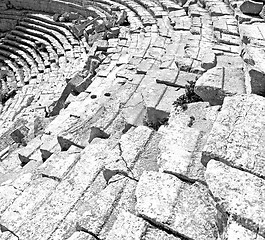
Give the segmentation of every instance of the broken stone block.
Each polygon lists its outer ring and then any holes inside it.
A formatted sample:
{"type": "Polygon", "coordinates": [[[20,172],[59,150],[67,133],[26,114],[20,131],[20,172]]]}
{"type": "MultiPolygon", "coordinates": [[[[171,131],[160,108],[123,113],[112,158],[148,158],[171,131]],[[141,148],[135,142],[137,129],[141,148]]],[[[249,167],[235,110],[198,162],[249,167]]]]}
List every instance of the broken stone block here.
{"type": "Polygon", "coordinates": [[[245,14],[248,14],[257,15],[261,12],[263,7],[263,3],[261,2],[254,1],[250,0],[246,0],[239,6],[241,7],[239,7],[241,11],[245,14]]]}
{"type": "Polygon", "coordinates": [[[245,87],[245,82],[244,73],[242,68],[234,67],[229,68],[223,67],[215,67],[210,69],[200,77],[197,81],[195,85],[195,93],[200,96],[203,100],[208,102],[212,105],[221,105],[225,96],[229,96],[246,92],[245,87]]]}
{"type": "Polygon", "coordinates": [[[56,179],[63,179],[63,178],[80,158],[79,150],[75,147],[71,147],[67,152],[62,152],[56,153],[54,154],[50,157],[37,169],[38,173],[39,173],[46,176],[52,177],[56,179]]]}
{"type": "Polygon", "coordinates": [[[204,240],[216,239],[218,235],[218,230],[215,223],[216,210],[206,187],[196,183],[191,185],[183,182],[176,177],[168,174],[149,171],[150,172],[145,171],[140,178],[136,190],[136,197],[137,199],[136,210],[139,215],[148,220],[184,237],[188,239],[199,239],[204,240]]]}
{"type": "Polygon", "coordinates": [[[246,64],[246,72],[248,73],[249,77],[249,88],[248,92],[255,93],[255,94],[264,95],[265,93],[265,85],[264,76],[265,78],[264,57],[265,55],[263,49],[259,47],[255,47],[247,45],[245,48],[243,54],[242,52],[242,57],[244,61],[246,64]]]}
{"type": "Polygon", "coordinates": [[[208,70],[216,66],[217,62],[216,56],[213,51],[209,51],[205,54],[204,54],[201,60],[201,67],[205,69],[206,70],[208,70]]]}
{"type": "Polygon", "coordinates": [[[114,240],[135,239],[141,239],[141,237],[144,233],[146,230],[147,226],[147,222],[143,220],[143,219],[123,210],[118,216],[112,228],[108,234],[106,238],[106,240],[114,240]]]}
{"type": "Polygon", "coordinates": [[[207,166],[205,177],[210,190],[213,195],[215,200],[223,212],[228,213],[237,223],[254,232],[264,237],[265,237],[265,207],[264,203],[265,199],[265,180],[247,172],[236,169],[218,161],[211,160],[207,166]]]}
{"type": "Polygon", "coordinates": [[[202,161],[205,166],[211,158],[228,164],[232,166],[252,173],[258,176],[265,177],[265,171],[264,150],[265,142],[265,136],[263,130],[265,126],[264,118],[265,100],[263,97],[253,94],[243,94],[225,98],[221,111],[219,113],[207,140],[206,144],[203,150],[202,161]]]}
{"type": "Polygon", "coordinates": [[[162,69],[158,70],[158,71],[156,79],[160,81],[161,82],[162,82],[167,85],[171,85],[169,84],[174,83],[178,80],[177,79],[179,72],[177,68],[177,70],[169,69],[162,69]]]}
{"type": "Polygon", "coordinates": [[[199,141],[200,132],[187,126],[178,125],[174,127],[160,127],[159,132],[163,136],[159,144],[160,154],[158,162],[160,166],[160,170],[164,171],[164,172],[173,174],[181,178],[186,180],[193,181],[197,180],[204,181],[204,177],[203,176],[204,172],[204,168],[199,159],[196,159],[194,156],[196,151],[196,147],[199,141]]]}

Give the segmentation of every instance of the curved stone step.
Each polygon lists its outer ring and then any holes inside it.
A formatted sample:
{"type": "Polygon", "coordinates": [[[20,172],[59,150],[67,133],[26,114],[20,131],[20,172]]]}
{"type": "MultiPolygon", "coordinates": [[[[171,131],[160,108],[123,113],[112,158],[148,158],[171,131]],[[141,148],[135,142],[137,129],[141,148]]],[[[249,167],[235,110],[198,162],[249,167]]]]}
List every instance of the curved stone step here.
{"type": "Polygon", "coordinates": [[[30,23],[23,21],[22,20],[19,24],[19,26],[22,26],[26,28],[27,29],[31,29],[35,31],[42,32],[42,34],[49,37],[55,46],[57,54],[60,56],[61,55],[63,55],[64,51],[64,45],[60,40],[54,33],[54,32],[45,28],[41,26],[40,26],[30,23]]]}
{"type": "Polygon", "coordinates": [[[21,69],[24,73],[25,76],[23,80],[24,82],[28,82],[30,77],[30,70],[27,65],[27,63],[20,58],[17,57],[12,54],[10,55],[11,54],[3,50],[0,51],[0,57],[1,55],[2,59],[9,60],[15,63],[15,64],[13,64],[14,66],[16,63],[17,69],[21,69]]]}
{"type": "Polygon", "coordinates": [[[52,52],[44,52],[42,50],[40,54],[42,55],[44,64],[46,66],[50,66],[50,59],[53,59],[53,56],[57,54],[53,51],[53,49],[48,41],[42,39],[42,36],[41,38],[34,36],[30,34],[21,32],[22,31],[13,30],[10,34],[14,36],[17,36],[21,38],[29,41],[30,43],[31,41],[32,47],[33,45],[35,49],[36,47],[36,42],[38,42],[43,43],[47,48],[47,45],[52,52]]]}
{"type": "Polygon", "coordinates": [[[28,63],[28,67],[32,68],[31,69],[31,71],[36,71],[37,65],[35,61],[31,56],[31,55],[28,54],[22,50],[16,47],[5,44],[1,44],[3,45],[0,45],[0,49],[3,49],[12,53],[13,54],[18,55],[24,59],[22,60],[24,60],[28,63]]]}
{"type": "Polygon", "coordinates": [[[5,38],[9,41],[9,40],[15,43],[15,44],[25,46],[25,48],[30,49],[34,54],[35,56],[36,54],[36,60],[37,58],[39,62],[43,63],[44,61],[44,59],[42,55],[33,47],[31,46],[34,46],[31,41],[25,39],[18,35],[7,34],[5,38]]]}
{"type": "Polygon", "coordinates": [[[40,56],[37,55],[35,50],[33,48],[29,48],[29,47],[20,43],[19,42],[8,39],[4,39],[3,42],[7,45],[11,47],[14,47],[20,50],[25,52],[25,53],[31,57],[31,59],[36,63],[34,64],[38,66],[38,69],[41,69],[41,67],[43,64],[42,60],[41,60],[40,56]]]}

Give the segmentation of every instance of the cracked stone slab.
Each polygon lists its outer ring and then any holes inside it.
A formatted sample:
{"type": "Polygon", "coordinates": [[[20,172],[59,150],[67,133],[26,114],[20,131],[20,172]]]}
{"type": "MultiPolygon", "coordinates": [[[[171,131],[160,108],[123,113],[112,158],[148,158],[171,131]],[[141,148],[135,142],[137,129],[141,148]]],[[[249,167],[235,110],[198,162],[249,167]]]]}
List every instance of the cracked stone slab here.
{"type": "Polygon", "coordinates": [[[47,176],[54,177],[58,179],[62,179],[79,159],[80,158],[79,149],[76,149],[76,147],[70,147],[69,151],[65,152],[63,152],[55,153],[44,162],[37,170],[38,172],[47,176]]]}
{"type": "Polygon", "coordinates": [[[245,80],[244,73],[242,68],[234,67],[214,67],[206,72],[200,77],[196,83],[195,88],[195,93],[199,95],[204,101],[210,102],[211,105],[221,105],[225,96],[230,96],[236,94],[241,94],[246,92],[245,87],[245,80]]]}
{"type": "Polygon", "coordinates": [[[196,103],[187,104],[187,109],[183,111],[172,109],[171,112],[168,126],[160,126],[158,133],[162,134],[162,139],[159,143],[160,154],[159,158],[160,170],[169,173],[173,174],[181,178],[191,181],[197,180],[205,183],[204,176],[205,167],[202,165],[201,160],[202,150],[208,135],[218,114],[219,106],[210,106],[209,103],[203,102],[198,102],[196,103]]]}
{"type": "Polygon", "coordinates": [[[106,238],[106,240],[123,240],[128,239],[133,240],[137,240],[141,239],[142,236],[146,230],[147,226],[147,222],[142,219],[142,218],[135,216],[135,215],[125,211],[121,211],[121,212],[118,216],[112,228],[108,234],[106,238]]]}
{"type": "Polygon", "coordinates": [[[160,170],[164,172],[173,174],[186,179],[197,180],[199,179],[203,181],[203,170],[204,168],[199,159],[194,159],[194,152],[196,151],[196,147],[200,137],[200,131],[193,129],[189,127],[180,127],[170,128],[162,126],[158,132],[162,134],[162,138],[159,144],[160,153],[159,160],[160,170]]]}
{"type": "MultiPolygon", "coordinates": [[[[82,198],[78,200],[78,202],[53,234],[52,239],[57,240],[65,238],[74,233],[73,224],[77,223],[86,230],[94,233],[95,234],[103,234],[105,238],[105,226],[109,224],[108,230],[112,225],[112,215],[115,214],[117,206],[121,204],[123,208],[129,201],[124,194],[126,190],[124,190],[126,184],[132,187],[131,185],[137,183],[131,179],[125,178],[121,175],[113,176],[107,185],[106,180],[101,172],[97,175],[95,180],[89,186],[82,198]],[[124,196],[127,199],[123,199],[124,196]]],[[[127,133],[123,135],[120,141],[120,146],[117,146],[113,149],[103,149],[105,156],[105,162],[104,167],[111,170],[116,169],[122,170],[129,173],[127,175],[137,178],[139,178],[134,175],[136,171],[132,169],[140,154],[149,140],[152,130],[147,127],[142,126],[134,129],[130,129],[127,133]],[[129,172],[129,167],[132,172],[129,172]]]]}
{"type": "Polygon", "coordinates": [[[14,231],[18,229],[26,219],[30,217],[32,213],[46,198],[56,186],[58,183],[52,179],[44,178],[38,178],[40,179],[33,180],[29,187],[22,192],[20,196],[18,196],[15,200],[6,210],[1,217],[1,223],[5,223],[7,227],[14,230],[14,231]]]}
{"type": "Polygon", "coordinates": [[[183,182],[176,177],[168,174],[149,171],[150,172],[145,171],[140,178],[136,191],[136,195],[137,201],[136,210],[140,216],[153,222],[170,231],[175,234],[178,234],[190,239],[208,239],[216,239],[218,234],[215,224],[215,220],[216,210],[206,188],[202,185],[196,183],[191,185],[183,182]]]}
{"type": "Polygon", "coordinates": [[[222,108],[214,124],[203,150],[202,162],[205,166],[210,159],[215,159],[228,164],[234,167],[247,171],[264,178],[265,176],[265,166],[264,155],[265,136],[263,130],[265,126],[264,116],[265,100],[263,97],[253,94],[243,94],[225,98],[222,108]]]}
{"type": "Polygon", "coordinates": [[[265,237],[265,207],[264,203],[265,199],[265,180],[262,179],[254,175],[231,167],[223,163],[213,160],[208,163],[205,177],[209,188],[217,203],[223,211],[229,213],[238,223],[246,228],[255,232],[264,237],[265,237]]]}
{"type": "Polygon", "coordinates": [[[3,213],[6,209],[21,193],[21,191],[12,186],[4,185],[5,186],[0,186],[0,213],[3,213]]]}
{"type": "Polygon", "coordinates": [[[114,184],[114,182],[107,186],[100,192],[93,197],[84,202],[80,210],[82,210],[78,216],[77,224],[90,232],[93,232],[94,234],[98,234],[104,224],[108,219],[112,212],[115,206],[115,202],[119,201],[119,198],[124,187],[126,183],[126,179],[118,178],[114,184]]]}

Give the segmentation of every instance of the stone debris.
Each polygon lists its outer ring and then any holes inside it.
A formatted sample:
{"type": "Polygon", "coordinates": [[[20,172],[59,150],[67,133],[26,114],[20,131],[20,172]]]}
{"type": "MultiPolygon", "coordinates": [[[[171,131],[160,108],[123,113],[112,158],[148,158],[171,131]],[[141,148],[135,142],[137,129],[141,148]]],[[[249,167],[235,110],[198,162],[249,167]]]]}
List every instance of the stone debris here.
{"type": "Polygon", "coordinates": [[[29,0],[3,0],[0,5],[0,239],[7,240],[77,240],[122,239],[161,240],[265,240],[264,184],[265,178],[263,153],[264,145],[264,118],[265,74],[264,63],[264,1],[178,0],[95,0],[91,1],[69,0],[65,1],[29,0]]]}

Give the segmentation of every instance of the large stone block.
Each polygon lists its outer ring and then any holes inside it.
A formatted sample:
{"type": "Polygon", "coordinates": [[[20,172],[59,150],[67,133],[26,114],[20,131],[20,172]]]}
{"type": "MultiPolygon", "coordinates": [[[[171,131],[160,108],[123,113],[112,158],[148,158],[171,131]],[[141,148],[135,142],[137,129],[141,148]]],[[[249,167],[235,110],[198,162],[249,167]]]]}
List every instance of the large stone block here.
{"type": "Polygon", "coordinates": [[[265,237],[265,207],[264,203],[265,199],[265,180],[262,179],[252,174],[230,167],[223,163],[213,160],[208,163],[205,176],[208,186],[216,201],[222,210],[223,211],[228,213],[240,224],[246,228],[255,232],[264,237],[265,237]]]}
{"type": "Polygon", "coordinates": [[[209,70],[200,77],[197,81],[195,87],[195,93],[199,95],[204,101],[208,101],[212,105],[218,105],[222,104],[224,97],[242,93],[245,93],[245,81],[243,69],[238,67],[216,67],[209,70]]]}
{"type": "Polygon", "coordinates": [[[202,161],[205,166],[211,158],[219,161],[224,162],[234,167],[245,170],[259,176],[264,177],[265,175],[264,147],[265,141],[264,130],[265,124],[264,117],[265,99],[260,96],[252,94],[246,95],[244,94],[231,97],[226,97],[221,111],[218,115],[203,151],[202,161]]]}
{"type": "Polygon", "coordinates": [[[167,229],[188,239],[199,239],[204,240],[217,239],[218,231],[215,222],[216,208],[212,205],[212,201],[205,186],[196,183],[192,185],[183,182],[177,178],[171,175],[162,173],[153,172],[144,172],[139,181],[136,191],[137,204],[136,205],[136,210],[140,216],[153,222],[167,229]]]}
{"type": "Polygon", "coordinates": [[[127,239],[136,240],[141,239],[141,237],[144,233],[146,230],[147,226],[147,222],[140,218],[128,212],[124,211],[122,211],[115,222],[113,227],[109,233],[106,238],[106,240],[123,240],[127,239]]]}

